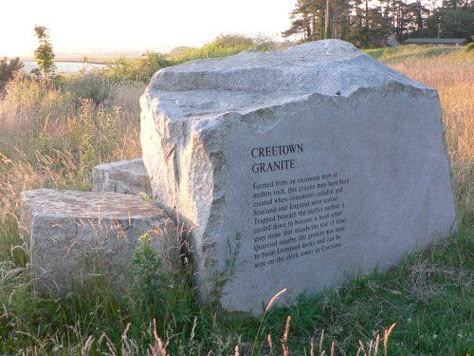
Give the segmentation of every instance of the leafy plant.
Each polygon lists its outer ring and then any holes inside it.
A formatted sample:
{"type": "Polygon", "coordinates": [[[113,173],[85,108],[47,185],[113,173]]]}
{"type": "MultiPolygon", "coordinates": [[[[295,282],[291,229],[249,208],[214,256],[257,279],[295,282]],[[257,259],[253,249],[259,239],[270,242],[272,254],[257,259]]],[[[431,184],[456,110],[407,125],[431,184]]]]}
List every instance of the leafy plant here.
{"type": "Polygon", "coordinates": [[[179,266],[179,261],[163,261],[152,239],[163,237],[146,234],[140,238],[140,246],[135,250],[133,259],[134,271],[133,287],[131,293],[131,303],[135,311],[134,316],[135,323],[139,324],[146,323],[153,319],[157,319],[160,325],[164,327],[168,327],[171,321],[175,327],[181,326],[185,323],[189,322],[189,316],[192,310],[193,299],[191,275],[187,266],[179,266]]]}
{"type": "Polygon", "coordinates": [[[165,301],[166,292],[170,282],[167,274],[162,269],[162,262],[152,244],[150,235],[146,234],[140,238],[142,244],[134,253],[133,263],[136,268],[134,272],[134,283],[133,292],[136,296],[141,309],[144,314],[149,321],[151,316],[156,316],[162,314],[165,301]]]}
{"type": "Polygon", "coordinates": [[[0,61],[0,92],[6,84],[6,83],[12,79],[13,79],[15,73],[20,71],[23,69],[24,65],[20,60],[18,57],[9,60],[7,59],[9,58],[5,57],[0,61]]]}
{"type": "Polygon", "coordinates": [[[160,69],[173,64],[164,54],[156,52],[147,52],[137,59],[130,59],[123,57],[119,58],[106,68],[105,72],[108,77],[117,82],[130,81],[136,81],[147,82],[151,79],[152,75],[160,69]]]}
{"type": "Polygon", "coordinates": [[[52,45],[50,41],[48,30],[45,26],[35,26],[34,29],[36,36],[39,41],[39,45],[36,49],[34,53],[36,59],[38,63],[39,68],[43,71],[44,75],[47,77],[54,73],[55,69],[54,60],[55,56],[52,45]]]}
{"type": "Polygon", "coordinates": [[[269,41],[262,36],[255,39],[246,36],[233,34],[229,35],[221,35],[211,42],[210,42],[199,48],[194,48],[184,49],[178,52],[178,54],[173,57],[176,63],[180,63],[196,59],[224,57],[237,54],[243,51],[259,49],[260,50],[267,50],[272,47],[269,41]]]}
{"type": "Polygon", "coordinates": [[[113,84],[110,78],[99,71],[87,72],[84,71],[78,75],[75,75],[65,79],[65,81],[61,85],[64,90],[72,93],[79,99],[91,99],[96,104],[104,103],[107,100],[111,99],[114,95],[113,84]]]}

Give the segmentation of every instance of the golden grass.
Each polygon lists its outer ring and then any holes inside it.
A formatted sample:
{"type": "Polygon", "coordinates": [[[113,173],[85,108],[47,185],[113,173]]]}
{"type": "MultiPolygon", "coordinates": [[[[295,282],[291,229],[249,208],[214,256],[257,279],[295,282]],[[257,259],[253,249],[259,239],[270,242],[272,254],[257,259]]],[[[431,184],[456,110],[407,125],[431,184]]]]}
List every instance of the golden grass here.
{"type": "MultiPolygon", "coordinates": [[[[141,85],[128,85],[114,86],[114,97],[102,105],[97,105],[87,100],[78,100],[73,93],[64,92],[44,82],[32,82],[17,78],[7,88],[6,95],[0,99],[0,222],[17,214],[20,191],[42,187],[89,189],[91,182],[91,168],[96,164],[106,161],[131,158],[140,156],[139,133],[139,112],[138,99],[143,90],[141,85]]],[[[448,150],[451,158],[456,185],[456,194],[461,218],[472,227],[474,220],[474,55],[457,51],[437,56],[423,57],[414,56],[390,65],[395,69],[414,79],[437,89],[441,98],[448,150]]],[[[394,324],[384,332],[383,340],[378,333],[370,342],[359,342],[358,355],[378,355],[382,342],[384,355],[388,355],[388,340],[394,328],[394,324]]],[[[167,354],[167,345],[156,332],[156,322],[153,326],[154,345],[151,350],[155,354],[167,354]]],[[[252,354],[256,351],[258,339],[266,314],[286,290],[282,290],[274,296],[267,306],[251,349],[252,354]]],[[[283,354],[290,354],[288,343],[291,318],[288,318],[283,336],[280,340],[283,354]]],[[[87,353],[95,343],[102,342],[91,336],[83,337],[82,352],[87,353]]],[[[125,350],[139,349],[127,336],[129,324],[121,336],[125,350]]],[[[327,354],[323,349],[324,330],[320,336],[319,351],[311,339],[311,354],[327,354]]],[[[267,339],[269,351],[277,350],[269,333],[267,339]]],[[[336,354],[336,345],[333,341],[328,354],[336,354]]],[[[116,351],[112,342],[107,338],[106,342],[111,351],[116,351]]],[[[240,344],[235,346],[235,354],[240,355],[240,344]]]]}
{"type": "Polygon", "coordinates": [[[134,158],[141,156],[139,140],[139,113],[138,98],[144,87],[134,85],[124,86],[117,86],[114,90],[115,95],[109,102],[97,105],[90,100],[79,99],[71,92],[62,91],[45,82],[27,80],[19,76],[7,86],[6,92],[0,102],[0,221],[5,217],[17,212],[20,191],[44,187],[87,189],[91,187],[91,168],[97,164],[107,161],[134,158]]]}

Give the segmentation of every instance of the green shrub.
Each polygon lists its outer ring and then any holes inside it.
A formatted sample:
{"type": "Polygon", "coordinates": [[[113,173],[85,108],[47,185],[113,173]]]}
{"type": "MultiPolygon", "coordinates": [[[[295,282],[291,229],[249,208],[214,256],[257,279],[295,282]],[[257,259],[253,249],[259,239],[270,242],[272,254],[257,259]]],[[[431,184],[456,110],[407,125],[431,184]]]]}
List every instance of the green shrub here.
{"type": "Polygon", "coordinates": [[[148,82],[151,78],[159,69],[172,65],[172,63],[164,54],[155,52],[146,52],[138,61],[138,74],[135,80],[144,82],[148,82]]]}
{"type": "Polygon", "coordinates": [[[123,57],[119,58],[106,68],[104,72],[109,78],[116,82],[131,82],[135,81],[148,82],[151,78],[153,74],[162,68],[172,64],[172,62],[163,54],[155,52],[147,52],[138,59],[130,59],[123,57]]]}
{"type": "Polygon", "coordinates": [[[247,50],[260,50],[265,51],[273,48],[274,44],[267,38],[262,36],[254,38],[241,35],[220,35],[213,41],[199,48],[186,48],[178,50],[178,55],[173,56],[174,62],[177,63],[181,63],[192,60],[199,59],[224,57],[237,54],[247,50]]]}
{"type": "Polygon", "coordinates": [[[465,51],[468,52],[474,52],[474,42],[469,43],[465,48],[465,51]]]}
{"type": "Polygon", "coordinates": [[[134,283],[132,291],[135,303],[140,305],[138,309],[144,314],[145,320],[150,320],[154,317],[163,314],[166,294],[170,283],[168,274],[163,271],[162,266],[162,262],[152,244],[150,235],[146,234],[139,239],[141,243],[139,247],[134,253],[133,263],[136,268],[135,273],[134,283]]]}
{"type": "Polygon", "coordinates": [[[7,82],[11,80],[14,76],[16,72],[20,71],[23,69],[24,65],[20,60],[17,56],[17,58],[8,60],[8,59],[9,58],[5,57],[0,61],[0,91],[2,91],[7,82]]]}
{"type": "Polygon", "coordinates": [[[193,47],[185,46],[177,46],[179,47],[174,47],[169,53],[170,56],[173,57],[179,57],[184,55],[189,51],[197,48],[193,47]]]}
{"type": "MultiPolygon", "coordinates": [[[[134,277],[131,291],[127,298],[132,314],[132,324],[137,325],[142,331],[151,320],[157,320],[159,325],[165,330],[171,328],[176,331],[182,329],[188,328],[191,320],[190,316],[193,312],[193,292],[191,278],[192,274],[188,266],[182,265],[178,254],[171,253],[174,257],[167,256],[164,262],[153,245],[152,239],[164,237],[146,234],[140,238],[140,246],[134,251],[133,264],[134,268],[133,273],[134,277]]],[[[143,340],[146,344],[150,340],[143,340]]]]}
{"type": "Polygon", "coordinates": [[[66,79],[64,83],[61,85],[64,90],[72,93],[79,99],[91,99],[96,104],[104,103],[106,101],[114,97],[114,93],[112,80],[100,71],[93,71],[89,72],[83,72],[78,75],[72,76],[66,79]]]}
{"type": "Polygon", "coordinates": [[[213,41],[209,44],[221,48],[234,48],[249,49],[255,47],[255,41],[251,38],[246,36],[234,34],[227,35],[220,35],[213,41]]]}

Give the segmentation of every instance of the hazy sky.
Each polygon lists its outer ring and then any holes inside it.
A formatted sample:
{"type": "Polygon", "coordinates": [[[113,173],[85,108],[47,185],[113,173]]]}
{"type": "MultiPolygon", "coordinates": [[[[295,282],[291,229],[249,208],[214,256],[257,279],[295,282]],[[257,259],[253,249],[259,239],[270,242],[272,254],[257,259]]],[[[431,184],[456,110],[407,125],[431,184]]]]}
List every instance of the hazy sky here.
{"type": "Polygon", "coordinates": [[[198,46],[210,41],[222,33],[239,33],[253,35],[260,33],[276,37],[289,26],[289,14],[297,0],[137,0],[127,1],[123,0],[7,0],[1,1],[0,38],[0,56],[32,56],[37,44],[33,29],[35,24],[49,27],[55,53],[74,52],[102,52],[136,50],[148,50],[163,51],[179,45],[198,46]]]}

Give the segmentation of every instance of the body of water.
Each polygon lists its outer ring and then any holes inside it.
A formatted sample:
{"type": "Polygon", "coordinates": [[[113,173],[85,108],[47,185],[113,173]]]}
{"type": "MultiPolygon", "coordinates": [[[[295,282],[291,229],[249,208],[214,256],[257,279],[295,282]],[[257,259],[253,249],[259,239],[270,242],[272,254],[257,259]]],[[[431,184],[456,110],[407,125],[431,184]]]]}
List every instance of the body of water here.
{"type": "MultiPolygon", "coordinates": [[[[103,64],[84,63],[76,62],[55,62],[56,68],[56,73],[73,73],[78,72],[83,69],[88,70],[99,68],[103,68],[106,66],[103,64]]],[[[29,72],[33,69],[38,67],[37,63],[33,61],[24,61],[24,68],[25,72],[29,72]]]]}

